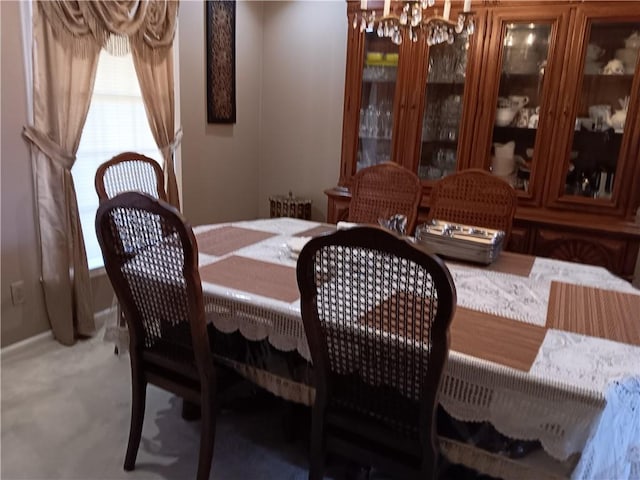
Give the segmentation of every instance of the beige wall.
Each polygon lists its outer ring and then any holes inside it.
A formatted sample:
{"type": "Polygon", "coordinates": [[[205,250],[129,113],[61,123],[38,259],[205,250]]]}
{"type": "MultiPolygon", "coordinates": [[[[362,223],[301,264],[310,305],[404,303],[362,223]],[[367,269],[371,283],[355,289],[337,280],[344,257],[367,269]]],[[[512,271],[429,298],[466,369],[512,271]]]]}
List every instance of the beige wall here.
{"type": "Polygon", "coordinates": [[[236,20],[236,65],[237,123],[233,125],[207,125],[205,96],[204,5],[200,2],[182,2],[180,9],[179,54],[180,68],[180,106],[184,135],[182,147],[183,210],[188,219],[195,224],[268,216],[269,196],[293,191],[296,195],[313,199],[313,218],[324,219],[326,215],[326,199],[322,190],[335,185],[339,173],[346,48],[346,1],[238,1],[236,20]]]}
{"type": "Polygon", "coordinates": [[[237,123],[232,125],[218,124],[208,125],[206,117],[205,48],[205,7],[202,1],[181,2],[179,17],[180,106],[182,126],[184,134],[181,149],[183,211],[192,224],[210,223],[238,219],[249,219],[257,217],[257,210],[260,119],[261,73],[262,59],[261,48],[263,31],[262,22],[262,2],[237,2],[236,29],[236,67],[237,123]]]}
{"type": "MultiPolygon", "coordinates": [[[[325,219],[326,201],[323,190],[336,184],[339,170],[347,22],[345,1],[241,1],[237,3],[236,28],[236,61],[237,123],[233,125],[208,125],[206,121],[204,5],[202,1],[183,1],[180,7],[178,51],[179,55],[180,111],[184,133],[181,156],[183,211],[192,224],[255,218],[268,215],[268,196],[290,191],[313,200],[313,218],[325,219]]],[[[32,171],[27,147],[19,133],[27,120],[26,95],[21,43],[19,2],[2,0],[0,4],[2,56],[1,89],[2,116],[1,199],[2,209],[1,342],[4,346],[49,329],[39,282],[40,272],[34,210],[32,171]],[[10,283],[24,280],[26,303],[20,307],[11,305],[10,283]]],[[[99,278],[94,280],[96,301],[102,307],[109,302],[110,292],[99,278]]]]}
{"type": "Polygon", "coordinates": [[[31,166],[28,147],[21,137],[21,129],[27,122],[27,111],[19,3],[11,1],[0,1],[1,41],[1,155],[0,159],[1,193],[1,314],[0,321],[2,346],[6,345],[49,329],[44,310],[43,294],[39,282],[40,273],[39,250],[34,217],[34,198],[31,166]],[[25,304],[14,306],[11,300],[10,283],[24,281],[25,304]]]}
{"type": "Polygon", "coordinates": [[[260,146],[259,216],[268,216],[269,196],[293,191],[294,195],[312,199],[312,218],[325,221],[327,201],[323,191],[336,185],[339,176],[346,55],[347,23],[345,0],[315,2],[304,1],[284,2],[266,2],[264,16],[262,103],[260,146]]]}

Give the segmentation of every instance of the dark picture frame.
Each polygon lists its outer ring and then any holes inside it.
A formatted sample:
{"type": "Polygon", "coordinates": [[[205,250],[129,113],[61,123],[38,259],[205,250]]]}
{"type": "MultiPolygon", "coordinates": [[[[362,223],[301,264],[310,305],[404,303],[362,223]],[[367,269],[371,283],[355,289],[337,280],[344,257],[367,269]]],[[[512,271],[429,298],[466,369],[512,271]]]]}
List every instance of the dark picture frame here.
{"type": "Polygon", "coordinates": [[[236,0],[206,0],[206,60],[207,116],[207,123],[236,123],[236,76],[235,53],[235,32],[236,0]]]}

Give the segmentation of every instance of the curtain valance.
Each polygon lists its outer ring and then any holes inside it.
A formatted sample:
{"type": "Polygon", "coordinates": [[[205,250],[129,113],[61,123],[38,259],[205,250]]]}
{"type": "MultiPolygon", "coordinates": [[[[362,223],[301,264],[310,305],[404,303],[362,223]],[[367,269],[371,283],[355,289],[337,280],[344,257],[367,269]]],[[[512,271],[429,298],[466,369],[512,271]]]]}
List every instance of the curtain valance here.
{"type": "Polygon", "coordinates": [[[175,0],[46,0],[37,2],[39,10],[50,25],[57,40],[67,48],[71,49],[75,55],[84,56],[95,50],[96,45],[107,50],[113,54],[120,55],[128,53],[131,48],[137,51],[147,60],[163,58],[171,48],[175,34],[179,1],[175,0]]]}

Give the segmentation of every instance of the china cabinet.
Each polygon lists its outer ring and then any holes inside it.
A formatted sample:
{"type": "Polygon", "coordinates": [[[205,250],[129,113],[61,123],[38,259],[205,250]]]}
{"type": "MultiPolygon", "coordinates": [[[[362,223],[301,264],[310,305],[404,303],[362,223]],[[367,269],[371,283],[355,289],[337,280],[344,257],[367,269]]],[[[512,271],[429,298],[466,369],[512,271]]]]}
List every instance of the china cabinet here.
{"type": "MultiPolygon", "coordinates": [[[[340,177],[337,186],[328,190],[328,221],[337,222],[348,214],[350,178],[361,168],[390,159],[416,172],[424,184],[420,218],[424,220],[429,208],[429,194],[435,180],[465,168],[483,168],[508,181],[518,192],[518,206],[508,250],[599,265],[628,278],[632,276],[640,245],[640,220],[635,219],[640,198],[640,2],[604,1],[474,0],[475,33],[458,35],[453,43],[429,46],[424,38],[396,45],[372,31],[349,27],[340,177]]],[[[348,23],[360,10],[360,2],[347,0],[348,23]]],[[[453,1],[452,12],[461,10],[463,1],[453,1]]],[[[399,11],[405,2],[392,2],[392,10],[399,11]]]]}

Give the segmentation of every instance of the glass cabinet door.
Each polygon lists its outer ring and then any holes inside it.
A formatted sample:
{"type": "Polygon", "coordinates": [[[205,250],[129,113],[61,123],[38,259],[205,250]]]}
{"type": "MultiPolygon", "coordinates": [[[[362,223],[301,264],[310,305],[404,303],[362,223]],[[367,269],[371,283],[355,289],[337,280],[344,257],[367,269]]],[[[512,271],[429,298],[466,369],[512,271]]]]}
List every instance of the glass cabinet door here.
{"type": "Polygon", "coordinates": [[[492,137],[490,170],[493,174],[507,180],[516,190],[529,191],[532,167],[536,157],[535,147],[543,98],[543,88],[546,70],[549,59],[549,47],[552,30],[552,23],[548,21],[525,21],[506,24],[503,40],[503,52],[492,137]]]}
{"type": "Polygon", "coordinates": [[[391,160],[394,102],[399,56],[399,47],[386,38],[379,38],[375,31],[366,31],[365,35],[364,64],[362,75],[362,88],[359,118],[359,125],[357,159],[357,170],[383,162],[391,160]]]}
{"type": "Polygon", "coordinates": [[[615,22],[598,20],[592,22],[588,28],[581,57],[578,88],[576,94],[575,114],[572,120],[573,129],[570,150],[566,149],[565,169],[561,178],[560,193],[566,197],[609,201],[616,189],[626,136],[628,129],[627,114],[632,94],[637,100],[638,92],[633,92],[632,87],[640,50],[640,21],[615,22]]]}
{"type": "Polygon", "coordinates": [[[452,44],[442,44],[429,47],[428,71],[425,92],[425,100],[423,113],[418,174],[421,179],[436,180],[455,172],[457,167],[458,142],[462,115],[463,97],[467,64],[467,55],[469,48],[469,37],[465,34],[460,34],[452,44]]]}

